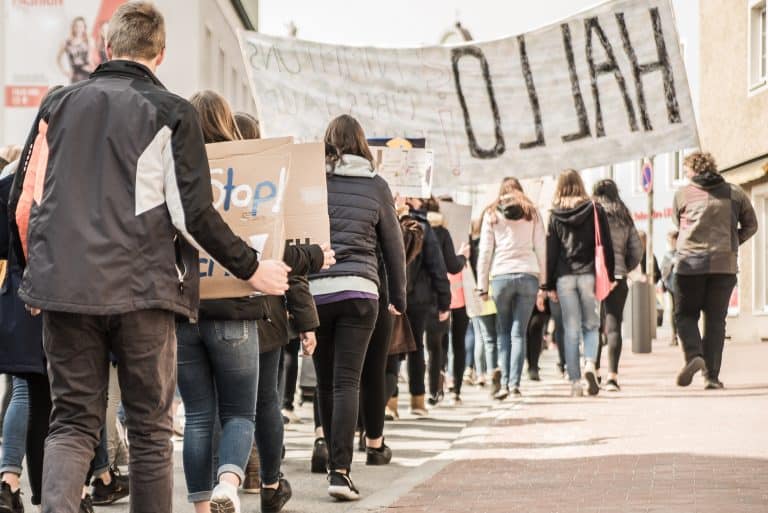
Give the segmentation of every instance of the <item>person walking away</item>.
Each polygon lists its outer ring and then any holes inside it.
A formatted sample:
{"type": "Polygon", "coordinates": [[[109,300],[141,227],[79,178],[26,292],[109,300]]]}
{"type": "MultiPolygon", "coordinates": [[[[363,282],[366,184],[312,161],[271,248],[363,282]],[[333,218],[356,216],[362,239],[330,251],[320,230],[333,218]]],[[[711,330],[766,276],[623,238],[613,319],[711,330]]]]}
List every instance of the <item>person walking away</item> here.
{"type": "MultiPolygon", "coordinates": [[[[189,501],[193,503],[197,513],[240,510],[237,489],[244,480],[246,465],[253,442],[256,407],[256,388],[258,380],[259,346],[257,319],[263,318],[262,299],[238,298],[239,299],[205,300],[200,303],[200,321],[193,324],[185,320],[177,323],[178,355],[178,385],[185,408],[186,417],[183,454],[189,501]],[[221,426],[221,432],[218,443],[218,467],[215,472],[216,480],[215,487],[211,481],[214,448],[213,443],[215,422],[217,415],[221,426]]],[[[241,136],[229,106],[224,98],[212,91],[204,91],[189,99],[197,114],[206,144],[238,140],[241,136]]]]}
{"type": "Polygon", "coordinates": [[[615,276],[614,255],[607,216],[599,204],[591,201],[578,172],[569,169],[562,172],[557,180],[547,238],[547,250],[546,254],[547,270],[544,289],[548,291],[552,301],[560,303],[562,313],[565,339],[566,367],[572,385],[571,394],[576,397],[582,396],[580,352],[580,334],[584,342],[585,374],[589,395],[597,395],[599,391],[596,367],[599,339],[599,305],[595,295],[595,280],[596,238],[598,233],[602,242],[609,280],[615,276]]]}
{"type": "Polygon", "coordinates": [[[405,259],[402,236],[391,191],[386,183],[374,170],[373,159],[362,128],[352,116],[342,115],[331,121],[325,135],[328,190],[328,209],[331,226],[331,242],[338,263],[329,270],[310,276],[310,287],[317,306],[320,324],[317,334],[317,348],[313,356],[317,377],[317,389],[323,430],[329,449],[329,495],[339,500],[357,500],[361,495],[350,478],[354,434],[358,415],[360,378],[366,352],[377,319],[380,281],[376,248],[380,247],[388,279],[390,313],[397,315],[406,309],[405,274],[405,259]]]}
{"type": "Polygon", "coordinates": [[[731,295],[737,282],[739,246],[751,238],[758,230],[757,217],[748,197],[739,186],[727,183],[719,173],[714,157],[710,153],[695,152],[684,159],[684,169],[691,183],[676,192],[673,207],[673,221],[680,231],[676,248],[675,283],[675,314],[678,331],[685,355],[685,365],[677,376],[677,384],[684,387],[690,385],[697,371],[706,371],[706,390],[716,390],[724,388],[720,379],[727,313],[731,295]],[[700,314],[704,314],[703,334],[698,326],[700,314]]]}
{"type": "Polygon", "coordinates": [[[213,207],[211,181],[201,131],[193,106],[167,91],[154,75],[165,54],[165,27],[162,14],[149,2],[138,1],[120,5],[110,22],[107,53],[111,60],[99,67],[88,80],[56,91],[41,105],[15,176],[10,203],[13,246],[26,268],[18,295],[34,312],[43,311],[44,342],[53,407],[43,466],[42,513],[75,513],[79,509],[83,482],[104,422],[110,350],[116,355],[129,439],[131,510],[136,513],[172,512],[172,419],[170,413],[176,382],[175,315],[196,319],[199,299],[198,253],[192,242],[203,248],[228,271],[266,294],[282,294],[287,288],[287,268],[282,262],[258,261],[256,252],[234,235],[213,207]]]}
{"type": "Polygon", "coordinates": [[[417,348],[407,356],[409,387],[411,398],[411,414],[415,416],[424,416],[428,414],[425,403],[425,377],[426,365],[424,351],[424,337],[429,327],[447,321],[450,316],[451,291],[440,243],[434,231],[428,222],[423,200],[416,198],[408,198],[409,216],[421,223],[424,233],[421,251],[408,265],[407,272],[408,309],[407,315],[417,348]]]}
{"type": "Polygon", "coordinates": [[[463,294],[461,273],[466,266],[470,251],[469,244],[463,243],[458,251],[455,250],[451,235],[444,225],[444,219],[439,210],[439,202],[433,196],[423,203],[427,213],[427,218],[440,246],[451,287],[451,303],[449,307],[452,316],[443,323],[433,317],[434,322],[427,327],[427,345],[430,363],[428,371],[430,392],[429,405],[436,406],[444,398],[445,370],[448,359],[449,340],[454,340],[453,347],[455,361],[453,370],[454,392],[452,403],[460,403],[461,382],[463,377],[464,361],[464,340],[468,323],[463,294]]]}
{"type": "Polygon", "coordinates": [[[667,250],[663,257],[661,267],[661,277],[662,289],[664,293],[669,295],[671,308],[670,322],[672,333],[670,345],[675,346],[679,345],[677,326],[675,315],[674,299],[675,295],[674,283],[676,256],[675,250],[678,238],[678,231],[674,229],[667,234],[667,250]]]}
{"type": "Polygon", "coordinates": [[[538,287],[544,283],[543,278],[546,254],[546,239],[541,215],[531,200],[526,196],[520,183],[516,178],[507,177],[502,182],[497,200],[487,208],[483,217],[478,264],[478,286],[481,297],[486,298],[493,288],[493,299],[497,309],[497,334],[499,342],[499,356],[501,372],[501,388],[493,397],[498,400],[505,400],[510,392],[517,397],[521,396],[520,385],[527,344],[526,339],[528,323],[537,301],[543,306],[546,293],[538,287]]]}
{"type": "MultiPolygon", "coordinates": [[[[629,210],[619,196],[618,188],[614,180],[606,179],[596,183],[593,189],[593,198],[604,210],[608,221],[614,256],[616,286],[601,304],[601,326],[608,348],[609,372],[604,387],[607,392],[619,392],[618,371],[622,347],[622,333],[623,313],[629,290],[627,279],[627,274],[641,263],[645,250],[629,210]]],[[[599,371],[602,349],[602,344],[598,344],[597,368],[599,371]]]]}

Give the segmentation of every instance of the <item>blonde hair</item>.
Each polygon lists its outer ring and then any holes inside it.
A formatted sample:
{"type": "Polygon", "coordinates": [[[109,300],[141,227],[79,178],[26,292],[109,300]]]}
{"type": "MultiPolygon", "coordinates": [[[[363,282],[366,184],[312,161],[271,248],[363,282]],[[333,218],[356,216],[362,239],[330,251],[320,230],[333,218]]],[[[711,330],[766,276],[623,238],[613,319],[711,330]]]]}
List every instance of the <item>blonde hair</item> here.
{"type": "Polygon", "coordinates": [[[85,42],[89,42],[87,27],[87,23],[84,17],[78,16],[73,19],[70,28],[70,40],[74,40],[77,36],[76,31],[76,27],[78,23],[82,23],[83,27],[83,33],[81,37],[85,42]]]}
{"type": "Polygon", "coordinates": [[[684,166],[689,168],[693,173],[698,175],[706,173],[711,173],[715,174],[718,173],[717,165],[715,160],[711,153],[697,151],[685,157],[684,162],[684,166]]]}
{"type": "Polygon", "coordinates": [[[525,193],[521,183],[516,177],[505,177],[501,182],[497,199],[486,208],[486,212],[490,214],[492,222],[496,221],[495,211],[501,206],[505,206],[511,204],[515,204],[519,206],[522,212],[523,218],[528,221],[533,220],[538,214],[536,206],[530,198],[525,193]]]}
{"type": "Polygon", "coordinates": [[[565,169],[559,176],[556,185],[553,201],[554,208],[568,209],[573,208],[582,203],[589,200],[589,197],[586,188],[582,179],[578,172],[572,169],[565,169]]]}
{"type": "Polygon", "coordinates": [[[107,43],[114,57],[130,57],[150,60],[158,56],[165,49],[166,38],[164,17],[152,2],[145,1],[131,1],[120,6],[115,12],[109,23],[107,43]]]}
{"type": "Polygon", "coordinates": [[[204,138],[205,144],[220,142],[238,140],[243,139],[238,128],[232,111],[227,101],[222,96],[215,92],[210,90],[206,90],[197,93],[190,98],[190,102],[197,112],[204,138]]]}

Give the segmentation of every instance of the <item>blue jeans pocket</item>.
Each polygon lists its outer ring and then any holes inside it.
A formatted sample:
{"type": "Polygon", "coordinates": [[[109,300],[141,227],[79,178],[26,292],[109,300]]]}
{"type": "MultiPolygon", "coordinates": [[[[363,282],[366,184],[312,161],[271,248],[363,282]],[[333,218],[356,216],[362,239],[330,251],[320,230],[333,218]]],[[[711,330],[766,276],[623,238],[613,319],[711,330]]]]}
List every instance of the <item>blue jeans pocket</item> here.
{"type": "Polygon", "coordinates": [[[222,321],[220,322],[216,322],[214,326],[217,338],[222,342],[231,346],[237,346],[248,340],[249,330],[248,321],[222,321]]]}

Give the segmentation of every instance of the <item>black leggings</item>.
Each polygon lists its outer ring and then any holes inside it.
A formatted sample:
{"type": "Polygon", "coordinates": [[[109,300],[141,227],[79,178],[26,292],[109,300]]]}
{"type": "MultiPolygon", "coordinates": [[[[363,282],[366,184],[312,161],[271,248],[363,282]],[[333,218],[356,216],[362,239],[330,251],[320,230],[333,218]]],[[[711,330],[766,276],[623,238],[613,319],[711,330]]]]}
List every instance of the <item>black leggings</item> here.
{"type": "Polygon", "coordinates": [[[377,320],[365,357],[361,380],[360,401],[360,415],[363,427],[367,437],[373,439],[383,436],[385,406],[388,399],[386,372],[388,356],[391,340],[393,321],[386,302],[380,302],[377,320]]]}
{"type": "Polygon", "coordinates": [[[451,325],[450,336],[446,333],[443,338],[443,369],[447,368],[448,360],[448,352],[449,342],[452,346],[453,352],[453,370],[454,394],[460,395],[464,372],[466,365],[466,352],[465,339],[469,323],[469,319],[466,312],[466,308],[460,308],[451,310],[451,325]]]}
{"type": "Polygon", "coordinates": [[[360,380],[366,352],[375,325],[378,312],[378,300],[352,299],[317,306],[320,324],[317,334],[317,347],[313,356],[317,378],[317,391],[319,410],[325,436],[329,450],[329,469],[334,470],[349,470],[352,462],[354,434],[358,416],[360,380]]]}
{"type": "Polygon", "coordinates": [[[424,335],[427,331],[427,327],[433,318],[437,321],[437,313],[435,308],[428,306],[419,305],[421,306],[409,307],[407,314],[410,325],[416,344],[416,351],[407,354],[407,366],[409,382],[409,391],[412,396],[421,396],[425,395],[425,373],[426,367],[424,353],[424,335]]]}
{"type": "Polygon", "coordinates": [[[440,322],[437,315],[432,315],[428,321],[426,333],[426,340],[429,357],[428,373],[429,381],[429,393],[433,397],[442,392],[442,372],[445,365],[445,361],[446,357],[443,348],[443,339],[448,336],[450,329],[450,319],[440,322]]]}
{"type": "Polygon", "coordinates": [[[17,375],[26,381],[28,387],[29,401],[29,417],[26,448],[27,468],[29,483],[32,494],[31,501],[32,505],[41,505],[42,478],[44,449],[50,423],[50,416],[52,407],[50,387],[47,375],[35,374],[17,375]]]}
{"type": "Polygon", "coordinates": [[[528,369],[538,371],[540,357],[542,350],[544,332],[549,322],[550,317],[549,313],[539,311],[535,306],[527,327],[527,355],[528,369]]]}
{"type": "Polygon", "coordinates": [[[300,339],[293,339],[283,348],[281,353],[279,382],[281,386],[282,394],[282,408],[290,411],[294,411],[294,400],[298,378],[300,339]]]}
{"type": "MultiPolygon", "coordinates": [[[[619,362],[621,354],[623,341],[622,338],[622,326],[624,309],[628,294],[628,286],[625,278],[617,280],[617,285],[611,292],[602,304],[601,311],[601,316],[602,326],[601,333],[605,338],[608,347],[609,369],[611,373],[618,373],[619,362]]],[[[596,364],[599,369],[600,364],[602,349],[602,344],[598,345],[598,355],[596,364]]]]}

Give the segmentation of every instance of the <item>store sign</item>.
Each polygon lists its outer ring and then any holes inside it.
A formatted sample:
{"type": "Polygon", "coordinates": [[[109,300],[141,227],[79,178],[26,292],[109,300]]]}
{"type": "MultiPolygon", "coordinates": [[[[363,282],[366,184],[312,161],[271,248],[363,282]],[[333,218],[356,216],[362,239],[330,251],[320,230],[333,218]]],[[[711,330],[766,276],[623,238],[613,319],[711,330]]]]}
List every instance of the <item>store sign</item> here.
{"type": "Polygon", "coordinates": [[[4,15],[0,22],[0,37],[4,38],[4,55],[0,56],[4,62],[4,126],[5,142],[23,143],[35,117],[37,107],[49,88],[55,85],[66,85],[85,79],[106,57],[104,48],[108,22],[115,10],[124,0],[2,0],[4,4],[4,15]]]}
{"type": "Polygon", "coordinates": [[[695,119],[670,0],[614,0],[549,26],[518,36],[487,42],[405,49],[337,46],[242,31],[241,44],[259,110],[262,129],[268,135],[289,133],[301,140],[320,140],[329,121],[338,114],[349,113],[360,121],[368,137],[394,136],[425,137],[435,154],[435,186],[494,182],[510,173],[520,177],[552,175],[567,167],[583,169],[699,145],[695,119]]]}

